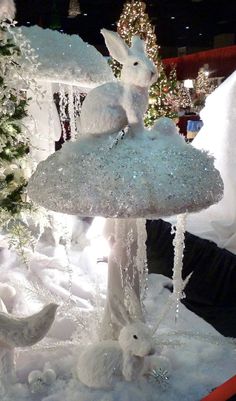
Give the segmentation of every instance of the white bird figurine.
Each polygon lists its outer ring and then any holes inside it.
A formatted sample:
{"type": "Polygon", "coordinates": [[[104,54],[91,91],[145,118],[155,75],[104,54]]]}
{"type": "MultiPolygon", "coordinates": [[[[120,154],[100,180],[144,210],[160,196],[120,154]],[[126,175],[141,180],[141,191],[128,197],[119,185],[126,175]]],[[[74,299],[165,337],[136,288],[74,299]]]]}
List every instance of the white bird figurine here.
{"type": "Polygon", "coordinates": [[[58,305],[51,303],[44,307],[41,311],[31,316],[22,318],[14,317],[13,316],[3,312],[0,312],[0,347],[11,349],[17,347],[24,347],[33,345],[40,341],[46,334],[50,328],[54,320],[56,312],[58,305]]]}

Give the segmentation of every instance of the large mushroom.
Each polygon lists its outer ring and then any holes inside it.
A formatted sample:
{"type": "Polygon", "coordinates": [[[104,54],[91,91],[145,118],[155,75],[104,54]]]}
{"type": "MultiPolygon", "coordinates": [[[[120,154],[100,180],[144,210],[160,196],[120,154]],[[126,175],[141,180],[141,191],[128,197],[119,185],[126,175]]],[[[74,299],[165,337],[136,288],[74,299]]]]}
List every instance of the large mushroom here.
{"type": "MultiPolygon", "coordinates": [[[[66,143],[61,149],[39,164],[29,183],[28,190],[30,198],[38,204],[56,212],[88,216],[103,216],[107,218],[106,232],[112,247],[108,262],[109,269],[107,298],[103,326],[102,338],[117,338],[120,328],[114,318],[113,310],[117,307],[116,301],[123,302],[137,318],[142,319],[142,314],[140,290],[143,281],[145,281],[146,257],[145,243],[146,237],[145,220],[189,212],[199,211],[219,201],[223,193],[223,185],[219,172],[215,169],[213,158],[206,153],[186,144],[178,133],[174,123],[170,119],[160,118],[151,131],[145,131],[138,137],[132,136],[128,131],[122,139],[117,140],[117,134],[96,136],[85,135],[75,142],[66,143]],[[135,291],[137,297],[132,297],[131,286],[135,291]]],[[[178,292],[183,291],[179,286],[178,292]]]]}

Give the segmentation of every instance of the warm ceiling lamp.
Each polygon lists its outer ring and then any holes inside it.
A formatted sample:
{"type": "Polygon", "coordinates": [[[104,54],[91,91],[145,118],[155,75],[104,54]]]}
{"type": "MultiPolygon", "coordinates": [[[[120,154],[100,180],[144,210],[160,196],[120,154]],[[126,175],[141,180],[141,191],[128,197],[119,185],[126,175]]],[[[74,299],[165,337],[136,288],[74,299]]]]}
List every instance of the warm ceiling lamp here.
{"type": "Polygon", "coordinates": [[[81,14],[79,2],[78,0],[70,0],[68,13],[68,17],[73,18],[79,15],[80,14],[81,14]]]}

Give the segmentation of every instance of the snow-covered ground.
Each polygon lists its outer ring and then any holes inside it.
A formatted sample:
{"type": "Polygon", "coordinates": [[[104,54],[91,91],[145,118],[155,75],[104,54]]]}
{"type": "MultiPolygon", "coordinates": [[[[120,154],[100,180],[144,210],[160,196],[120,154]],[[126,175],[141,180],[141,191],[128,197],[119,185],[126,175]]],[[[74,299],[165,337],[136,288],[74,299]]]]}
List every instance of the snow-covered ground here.
{"type": "MultiPolygon", "coordinates": [[[[235,374],[235,345],[232,340],[223,338],[208,324],[181,305],[178,319],[175,323],[175,310],[170,312],[155,334],[156,354],[147,358],[147,366],[162,374],[169,379],[149,377],[132,383],[120,382],[111,390],[91,390],[79,382],[75,373],[79,353],[88,343],[96,341],[106,293],[107,265],[102,262],[97,263],[97,258],[102,258],[105,249],[102,238],[93,238],[86,246],[86,240],[82,233],[78,244],[73,245],[67,256],[63,246],[55,247],[47,242],[40,242],[35,253],[30,256],[30,270],[24,268],[13,253],[3,248],[0,253],[1,265],[1,282],[8,283],[16,289],[16,295],[12,300],[6,296],[4,300],[8,310],[19,316],[31,314],[40,309],[41,305],[52,301],[60,304],[55,321],[47,337],[32,348],[16,350],[16,359],[17,383],[6,386],[7,395],[2,388],[1,401],[148,401],[197,401],[217,386],[235,374]],[[45,381],[28,383],[28,375],[33,370],[46,370],[50,368],[56,373],[56,381],[51,375],[46,385],[45,381]]],[[[160,275],[150,275],[145,306],[147,322],[153,327],[157,321],[170,295],[168,288],[170,280],[160,275]]]]}

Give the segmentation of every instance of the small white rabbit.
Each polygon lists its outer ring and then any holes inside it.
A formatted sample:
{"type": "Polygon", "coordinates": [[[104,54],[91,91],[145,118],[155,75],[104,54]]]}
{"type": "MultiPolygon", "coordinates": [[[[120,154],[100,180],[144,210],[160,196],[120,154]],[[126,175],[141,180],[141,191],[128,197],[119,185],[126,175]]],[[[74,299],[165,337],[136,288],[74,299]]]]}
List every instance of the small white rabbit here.
{"type": "Polygon", "coordinates": [[[122,318],[126,320],[126,325],[121,329],[118,341],[108,340],[98,343],[90,345],[83,351],[79,357],[77,368],[77,376],[82,383],[92,388],[112,388],[115,383],[122,380],[131,381],[136,379],[142,375],[144,364],[144,357],[155,353],[154,344],[151,331],[146,324],[140,321],[132,321],[127,312],[122,309],[122,318]]]}
{"type": "Polygon", "coordinates": [[[97,87],[89,92],[83,103],[78,124],[80,134],[108,134],[117,133],[129,124],[133,134],[138,134],[144,131],[143,116],[147,109],[148,105],[148,89],[157,79],[158,75],[156,66],[148,57],[145,51],[145,42],[137,36],[133,36],[130,49],[116,32],[106,30],[102,28],[101,32],[105,39],[105,42],[111,56],[123,65],[120,80],[116,80],[109,82],[97,87]]]}

